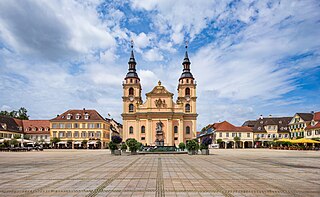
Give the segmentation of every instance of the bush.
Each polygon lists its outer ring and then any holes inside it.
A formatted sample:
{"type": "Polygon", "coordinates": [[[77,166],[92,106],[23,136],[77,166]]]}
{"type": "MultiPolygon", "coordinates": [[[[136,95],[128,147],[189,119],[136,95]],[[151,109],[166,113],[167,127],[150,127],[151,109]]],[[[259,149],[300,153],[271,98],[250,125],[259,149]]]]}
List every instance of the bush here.
{"type": "Polygon", "coordinates": [[[127,150],[127,146],[124,142],[121,146],[121,150],[127,150]]]}
{"type": "Polygon", "coordinates": [[[186,145],[186,149],[187,147],[188,151],[197,150],[199,149],[199,145],[197,141],[195,140],[189,140],[186,145]]]}
{"type": "Polygon", "coordinates": [[[110,141],[108,145],[110,150],[117,150],[118,149],[117,144],[112,141],[111,142],[110,141]]]}
{"type": "Polygon", "coordinates": [[[13,145],[14,147],[18,146],[19,142],[15,139],[11,139],[13,140],[10,140],[10,145],[13,145]]]}
{"type": "Polygon", "coordinates": [[[113,137],[111,138],[113,143],[118,144],[120,144],[122,142],[122,138],[120,136],[116,135],[115,136],[111,136],[113,137]]]}
{"type": "Polygon", "coordinates": [[[200,144],[200,150],[203,150],[208,149],[208,146],[204,145],[205,144],[200,144]]]}
{"type": "Polygon", "coordinates": [[[181,150],[182,150],[183,152],[186,147],[186,145],[182,142],[178,145],[181,150]]]}
{"type": "Polygon", "coordinates": [[[139,145],[136,139],[132,138],[130,138],[126,140],[126,143],[129,148],[130,151],[133,152],[138,150],[139,145]]]}

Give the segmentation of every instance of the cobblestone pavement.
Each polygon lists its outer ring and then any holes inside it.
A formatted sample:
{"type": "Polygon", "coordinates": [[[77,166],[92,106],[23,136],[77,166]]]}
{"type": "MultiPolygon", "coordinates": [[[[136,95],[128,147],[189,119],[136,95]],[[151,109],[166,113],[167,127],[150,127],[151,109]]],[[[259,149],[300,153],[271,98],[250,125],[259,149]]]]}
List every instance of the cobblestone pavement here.
{"type": "Polygon", "coordinates": [[[199,155],[195,156],[183,155],[145,155],[123,156],[111,156],[107,150],[86,151],[68,150],[50,150],[42,152],[12,153],[0,152],[0,170],[1,174],[0,185],[0,196],[140,196],[206,196],[320,196],[320,152],[293,151],[253,149],[244,150],[211,150],[211,155],[207,156],[199,155]]]}

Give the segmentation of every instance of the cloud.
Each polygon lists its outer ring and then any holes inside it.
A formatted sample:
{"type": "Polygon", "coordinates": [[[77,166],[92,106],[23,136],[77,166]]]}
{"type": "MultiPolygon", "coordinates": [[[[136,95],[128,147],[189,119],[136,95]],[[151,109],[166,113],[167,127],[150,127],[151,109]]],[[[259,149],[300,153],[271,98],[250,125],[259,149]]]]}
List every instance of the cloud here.
{"type": "Polygon", "coordinates": [[[159,61],[163,60],[164,57],[163,56],[159,50],[160,49],[154,48],[149,50],[148,50],[143,54],[143,58],[147,61],[159,61]]]}

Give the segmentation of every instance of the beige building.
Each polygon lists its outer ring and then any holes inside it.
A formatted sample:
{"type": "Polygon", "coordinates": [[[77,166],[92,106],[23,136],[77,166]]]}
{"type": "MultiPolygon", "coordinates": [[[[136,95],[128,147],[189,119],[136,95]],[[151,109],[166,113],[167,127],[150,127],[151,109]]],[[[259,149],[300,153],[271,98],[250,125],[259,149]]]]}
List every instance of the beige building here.
{"type": "Polygon", "coordinates": [[[216,143],[219,143],[220,148],[252,148],[253,146],[253,133],[252,128],[245,126],[240,126],[240,127],[232,125],[232,124],[226,121],[224,121],[220,123],[215,123],[211,126],[214,130],[215,134],[216,143]]]}
{"type": "Polygon", "coordinates": [[[88,148],[105,148],[110,140],[110,123],[105,119],[95,110],[88,110],[84,109],[82,110],[69,110],[60,115],[55,118],[50,120],[50,133],[51,139],[57,138],[61,141],[57,143],[59,148],[88,148]]]}
{"type": "Polygon", "coordinates": [[[305,136],[305,128],[310,125],[311,121],[313,118],[313,113],[296,113],[292,119],[291,120],[289,124],[290,134],[291,132],[291,138],[296,139],[297,137],[304,138],[305,136]]]}
{"type": "Polygon", "coordinates": [[[313,115],[313,119],[311,121],[310,125],[306,127],[305,138],[312,139],[320,139],[320,112],[315,112],[313,115]]]}
{"type": "MultiPolygon", "coordinates": [[[[146,94],[146,100],[143,102],[141,94],[142,87],[141,89],[140,79],[136,72],[136,63],[133,51],[132,49],[129,63],[129,71],[126,76],[123,83],[123,111],[122,115],[123,119],[123,139],[134,138],[145,145],[158,146],[164,145],[168,146],[177,145],[182,142],[195,138],[196,134],[196,122],[197,118],[196,107],[196,83],[193,76],[190,71],[190,64],[187,51],[186,51],[183,63],[183,72],[179,80],[178,87],[178,97],[175,103],[173,99],[173,93],[169,92],[160,82],[150,92],[146,94]]],[[[156,78],[154,83],[157,83],[156,78]]]]}

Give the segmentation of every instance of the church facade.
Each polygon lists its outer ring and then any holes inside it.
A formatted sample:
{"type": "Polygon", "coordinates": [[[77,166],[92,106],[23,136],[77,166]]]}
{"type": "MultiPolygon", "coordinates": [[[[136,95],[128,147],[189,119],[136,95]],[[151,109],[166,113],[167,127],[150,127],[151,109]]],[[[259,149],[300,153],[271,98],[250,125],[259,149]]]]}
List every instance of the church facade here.
{"type": "Polygon", "coordinates": [[[123,121],[123,139],[134,138],[144,145],[153,146],[170,146],[177,145],[181,142],[187,143],[185,142],[196,137],[196,122],[198,114],[196,112],[196,82],[190,70],[190,61],[186,50],[185,55],[182,65],[183,65],[183,71],[178,81],[178,96],[176,102],[174,102],[173,97],[174,94],[170,92],[159,82],[151,91],[146,94],[146,100],[142,101],[140,79],[136,71],[136,64],[133,49],[128,63],[129,67],[129,70],[123,82],[123,111],[122,115],[123,121]]]}

